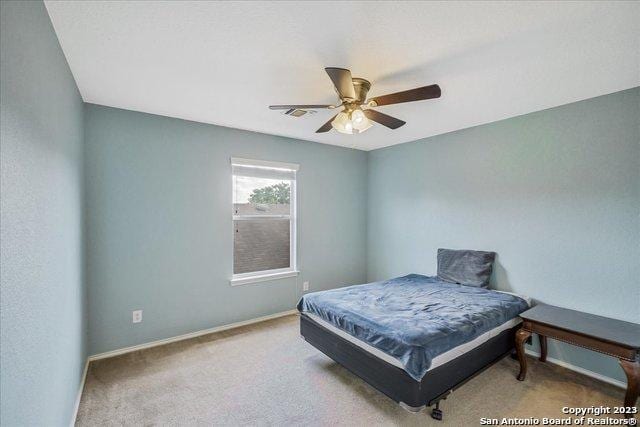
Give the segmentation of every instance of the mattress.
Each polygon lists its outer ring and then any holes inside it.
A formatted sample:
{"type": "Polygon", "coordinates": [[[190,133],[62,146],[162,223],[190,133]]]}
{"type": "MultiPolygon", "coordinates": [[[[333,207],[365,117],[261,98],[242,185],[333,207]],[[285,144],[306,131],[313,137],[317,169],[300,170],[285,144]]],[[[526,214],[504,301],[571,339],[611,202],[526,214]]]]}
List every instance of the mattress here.
{"type": "MultiPolygon", "coordinates": [[[[499,326],[491,330],[484,333],[473,340],[447,351],[433,358],[430,366],[427,372],[436,368],[472,350],[492,338],[498,335],[505,330],[510,329],[523,322],[518,318],[510,320],[499,326]]],[[[357,346],[365,351],[390,364],[401,369],[406,370],[401,362],[397,359],[372,346],[325,321],[321,318],[311,313],[304,313],[310,318],[324,328],[357,346]]]]}
{"type": "Polygon", "coordinates": [[[320,325],[366,349],[377,357],[403,369],[415,380],[420,381],[427,371],[444,363],[469,348],[474,348],[502,331],[517,324],[517,315],[529,307],[528,302],[516,295],[446,282],[434,277],[413,274],[389,280],[306,294],[298,305],[299,311],[309,316],[320,325]]]}

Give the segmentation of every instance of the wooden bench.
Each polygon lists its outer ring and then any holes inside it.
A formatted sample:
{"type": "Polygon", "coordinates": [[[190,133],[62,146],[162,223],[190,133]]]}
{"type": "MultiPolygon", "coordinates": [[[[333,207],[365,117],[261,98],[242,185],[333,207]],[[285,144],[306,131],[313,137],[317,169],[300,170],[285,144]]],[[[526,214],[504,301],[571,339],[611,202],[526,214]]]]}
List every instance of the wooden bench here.
{"type": "MultiPolygon", "coordinates": [[[[547,353],[547,337],[578,346],[618,358],[627,378],[627,388],[624,403],[624,407],[633,408],[640,392],[640,325],[549,305],[538,305],[520,314],[523,321],[522,328],[516,332],[516,348],[520,366],[518,380],[523,381],[526,376],[527,365],[524,350],[525,341],[534,333],[538,334],[540,338],[540,361],[546,361],[547,353]]],[[[624,414],[627,419],[633,415],[631,409],[624,414]]]]}

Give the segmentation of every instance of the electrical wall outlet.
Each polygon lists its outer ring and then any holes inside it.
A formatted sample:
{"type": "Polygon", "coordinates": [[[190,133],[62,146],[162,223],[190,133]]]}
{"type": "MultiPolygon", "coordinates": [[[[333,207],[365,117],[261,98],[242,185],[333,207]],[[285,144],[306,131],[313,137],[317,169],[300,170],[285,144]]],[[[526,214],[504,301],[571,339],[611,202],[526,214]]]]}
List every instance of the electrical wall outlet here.
{"type": "Polygon", "coordinates": [[[309,289],[309,283],[308,281],[304,281],[303,284],[303,291],[308,291],[309,289]]]}
{"type": "Polygon", "coordinates": [[[132,312],[132,322],[134,323],[138,323],[142,322],[142,317],[143,311],[141,310],[136,310],[132,312]]]}

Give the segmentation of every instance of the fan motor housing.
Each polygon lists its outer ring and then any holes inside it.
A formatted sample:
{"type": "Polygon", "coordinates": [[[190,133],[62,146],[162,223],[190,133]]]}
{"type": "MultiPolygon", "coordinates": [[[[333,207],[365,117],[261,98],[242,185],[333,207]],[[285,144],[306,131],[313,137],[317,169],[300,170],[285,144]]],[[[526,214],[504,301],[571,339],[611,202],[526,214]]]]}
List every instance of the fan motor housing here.
{"type": "Polygon", "coordinates": [[[365,101],[367,94],[371,87],[371,83],[367,80],[362,78],[357,78],[353,77],[352,80],[356,96],[355,102],[361,104],[365,101]]]}

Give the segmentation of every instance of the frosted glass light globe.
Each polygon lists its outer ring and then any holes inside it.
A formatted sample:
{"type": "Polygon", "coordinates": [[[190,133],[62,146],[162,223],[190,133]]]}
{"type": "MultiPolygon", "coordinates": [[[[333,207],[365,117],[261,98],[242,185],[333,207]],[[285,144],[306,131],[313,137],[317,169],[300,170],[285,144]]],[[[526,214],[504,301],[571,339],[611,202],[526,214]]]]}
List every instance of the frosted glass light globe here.
{"type": "Polygon", "coordinates": [[[351,116],[353,125],[354,133],[360,133],[365,131],[371,127],[372,125],[371,121],[368,119],[362,110],[353,111],[351,116]]]}
{"type": "Polygon", "coordinates": [[[349,115],[345,112],[340,112],[332,122],[333,128],[339,132],[347,134],[353,134],[353,125],[350,119],[349,120],[349,115]]]}
{"type": "Polygon", "coordinates": [[[363,111],[359,109],[357,109],[353,111],[351,115],[351,119],[354,124],[358,124],[365,120],[367,118],[366,117],[363,111]]]}

